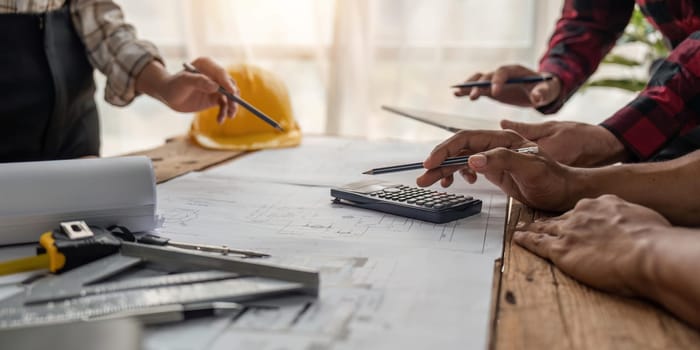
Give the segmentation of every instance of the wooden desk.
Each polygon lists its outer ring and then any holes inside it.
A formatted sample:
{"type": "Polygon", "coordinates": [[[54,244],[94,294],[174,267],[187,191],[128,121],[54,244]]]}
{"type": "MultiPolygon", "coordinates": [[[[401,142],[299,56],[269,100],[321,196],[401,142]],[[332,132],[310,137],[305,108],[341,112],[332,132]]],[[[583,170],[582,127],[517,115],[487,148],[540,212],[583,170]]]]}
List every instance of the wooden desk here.
{"type": "MultiPolygon", "coordinates": [[[[519,221],[529,222],[542,214],[528,208],[519,203],[514,203],[506,227],[504,253],[502,260],[496,262],[494,281],[493,324],[490,343],[491,349],[638,349],[642,348],[659,349],[681,349],[700,348],[700,333],[678,320],[662,309],[648,302],[615,296],[588,288],[565,275],[546,261],[530,253],[511,241],[513,231],[519,221]]],[[[171,139],[163,146],[150,150],[132,153],[150,156],[153,160],[157,179],[159,183],[191,171],[201,170],[234,158],[243,153],[234,151],[207,151],[190,144],[186,137],[171,139]]]]}
{"type": "Polygon", "coordinates": [[[518,222],[529,222],[543,215],[519,203],[514,203],[506,228],[502,272],[494,277],[501,281],[495,292],[497,296],[491,342],[491,349],[685,349],[700,348],[700,333],[690,327],[659,307],[645,301],[615,296],[592,289],[572,279],[551,264],[512,242],[512,235],[518,222]]]}

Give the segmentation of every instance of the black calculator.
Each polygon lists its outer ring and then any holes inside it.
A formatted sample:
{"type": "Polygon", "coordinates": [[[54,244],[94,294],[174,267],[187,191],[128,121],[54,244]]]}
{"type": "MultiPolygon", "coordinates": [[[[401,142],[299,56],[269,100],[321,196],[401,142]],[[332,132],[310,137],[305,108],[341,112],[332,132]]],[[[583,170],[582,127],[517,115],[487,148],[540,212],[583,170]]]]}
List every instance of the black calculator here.
{"type": "Polygon", "coordinates": [[[336,203],[344,204],[388,213],[435,223],[444,223],[480,213],[482,208],[482,201],[471,196],[441,192],[377,180],[368,180],[348,184],[338,188],[331,188],[330,193],[336,203]]]}

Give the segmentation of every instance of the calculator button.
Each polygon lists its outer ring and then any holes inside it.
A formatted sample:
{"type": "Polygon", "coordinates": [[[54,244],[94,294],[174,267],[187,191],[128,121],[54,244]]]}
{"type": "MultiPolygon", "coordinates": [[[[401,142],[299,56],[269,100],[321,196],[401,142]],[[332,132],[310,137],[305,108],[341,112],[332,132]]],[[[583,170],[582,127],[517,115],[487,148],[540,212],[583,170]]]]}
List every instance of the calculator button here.
{"type": "Polygon", "coordinates": [[[474,200],[473,199],[473,197],[471,196],[467,196],[463,199],[466,201],[474,200]]]}
{"type": "Polygon", "coordinates": [[[445,207],[445,204],[442,204],[441,203],[434,205],[434,208],[437,209],[441,209],[445,207]]]}
{"type": "Polygon", "coordinates": [[[430,201],[428,203],[427,201],[424,205],[427,207],[432,207],[436,204],[434,202],[430,201]]]}
{"type": "Polygon", "coordinates": [[[423,205],[427,202],[424,200],[418,200],[414,203],[416,204],[419,205],[423,205]]]}
{"type": "Polygon", "coordinates": [[[406,202],[410,204],[412,204],[416,203],[416,199],[415,199],[411,198],[413,199],[408,199],[406,202]]]}
{"type": "Polygon", "coordinates": [[[396,193],[401,192],[401,190],[397,188],[393,188],[393,187],[391,188],[385,188],[383,191],[387,193],[396,193]]]}

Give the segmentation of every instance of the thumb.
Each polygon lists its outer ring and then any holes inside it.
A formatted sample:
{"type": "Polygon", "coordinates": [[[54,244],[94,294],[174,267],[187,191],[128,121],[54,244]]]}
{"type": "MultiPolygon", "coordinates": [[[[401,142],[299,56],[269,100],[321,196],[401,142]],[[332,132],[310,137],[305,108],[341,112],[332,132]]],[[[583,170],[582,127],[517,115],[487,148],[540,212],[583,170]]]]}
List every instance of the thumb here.
{"type": "Polygon", "coordinates": [[[523,123],[503,119],[500,123],[502,129],[507,130],[507,129],[515,131],[523,137],[527,139],[532,141],[536,141],[540,138],[548,135],[549,133],[547,129],[543,123],[523,123]]]}
{"type": "Polygon", "coordinates": [[[488,151],[470,156],[468,162],[471,169],[482,175],[509,195],[518,197],[519,192],[518,187],[513,178],[530,178],[539,169],[533,166],[533,155],[518,153],[512,150],[505,148],[496,148],[488,151]]]}
{"type": "Polygon", "coordinates": [[[540,107],[545,106],[553,102],[556,98],[555,94],[549,82],[545,81],[546,82],[541,82],[535,85],[530,92],[529,97],[531,102],[534,107],[540,107]]]}

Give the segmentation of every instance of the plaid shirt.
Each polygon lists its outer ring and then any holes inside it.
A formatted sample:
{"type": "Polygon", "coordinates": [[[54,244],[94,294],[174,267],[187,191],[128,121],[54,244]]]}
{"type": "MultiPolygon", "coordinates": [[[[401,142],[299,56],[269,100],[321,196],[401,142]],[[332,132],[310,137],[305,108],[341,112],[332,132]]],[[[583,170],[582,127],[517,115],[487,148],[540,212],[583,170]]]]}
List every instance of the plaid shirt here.
{"type": "MultiPolygon", "coordinates": [[[[135,79],[149,62],[154,59],[162,61],[155,46],[149,42],[138,40],[133,27],[125,22],[121,8],[111,0],[71,0],[70,9],[74,26],[86,49],[86,53],[92,65],[107,77],[105,92],[105,100],[112,104],[120,106],[128,104],[136,97],[135,84],[135,79]]],[[[61,8],[67,2],[63,0],[0,0],[0,13],[43,13],[61,8]]]]}
{"type": "MultiPolygon", "coordinates": [[[[630,154],[638,160],[648,159],[675,137],[685,133],[700,123],[700,1],[686,0],[636,0],[638,4],[650,23],[655,27],[670,41],[674,48],[669,57],[665,59],[652,76],[646,88],[630,103],[601,124],[617,136],[626,147],[630,154]]],[[[556,74],[562,82],[562,92],[558,100],[539,110],[545,113],[552,113],[558,110],[564,103],[597,68],[598,64],[610,50],[623,32],[630,18],[635,4],[635,0],[566,0],[561,17],[550,40],[548,50],[540,61],[540,71],[556,74]]]]}

